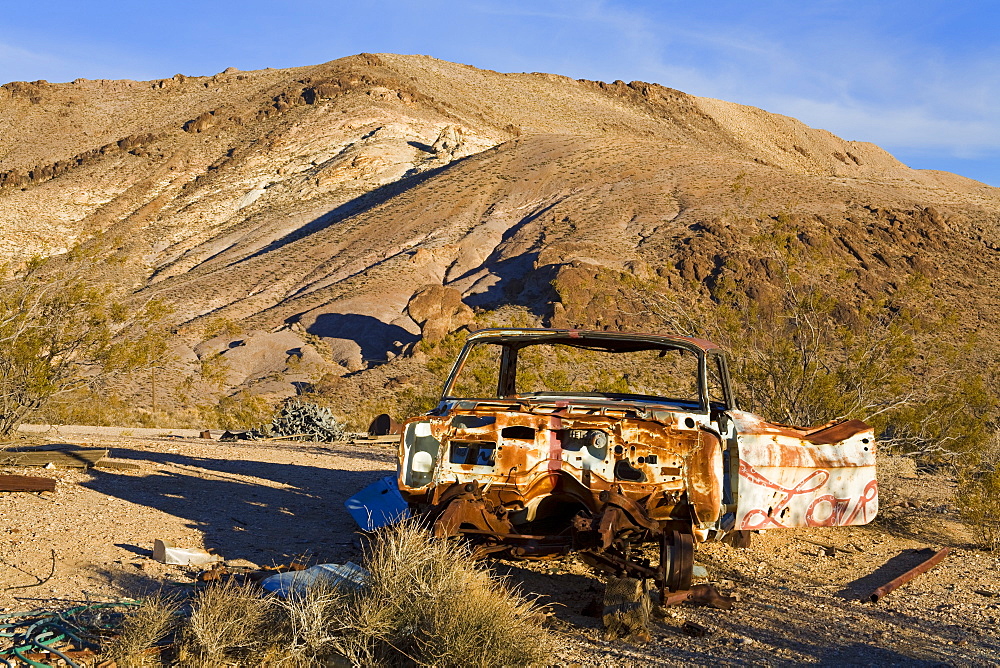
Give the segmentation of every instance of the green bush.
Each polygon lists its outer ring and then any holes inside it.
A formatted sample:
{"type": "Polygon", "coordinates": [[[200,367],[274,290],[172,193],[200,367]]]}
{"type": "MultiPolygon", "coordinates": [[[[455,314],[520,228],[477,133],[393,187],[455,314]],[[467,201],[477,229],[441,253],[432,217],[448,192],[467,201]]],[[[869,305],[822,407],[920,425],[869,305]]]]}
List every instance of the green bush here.
{"type": "Polygon", "coordinates": [[[60,257],[31,260],[24,268],[0,278],[0,389],[0,436],[8,436],[25,418],[38,414],[54,397],[93,386],[116,374],[144,368],[165,357],[167,346],[167,318],[170,310],[157,301],[137,305],[128,303],[129,290],[95,276],[94,266],[101,260],[95,252],[75,249],[60,257]]]}
{"type": "Polygon", "coordinates": [[[994,434],[992,439],[977,451],[966,456],[964,461],[966,465],[959,467],[956,502],[964,522],[971,530],[976,541],[982,548],[992,551],[1000,550],[1000,432],[994,434]]]}

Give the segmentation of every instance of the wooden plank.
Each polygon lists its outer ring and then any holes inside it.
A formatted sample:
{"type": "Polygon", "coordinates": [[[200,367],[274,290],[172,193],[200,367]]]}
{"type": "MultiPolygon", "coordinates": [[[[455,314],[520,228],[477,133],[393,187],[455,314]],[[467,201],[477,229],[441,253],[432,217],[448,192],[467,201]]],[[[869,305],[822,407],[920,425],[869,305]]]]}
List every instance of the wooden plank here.
{"type": "Polygon", "coordinates": [[[14,475],[0,475],[0,492],[42,491],[55,491],[56,481],[51,478],[14,475]]]}
{"type": "Polygon", "coordinates": [[[355,437],[346,442],[351,443],[380,445],[389,444],[395,444],[399,443],[401,436],[399,435],[391,435],[387,436],[381,436],[373,437],[369,436],[359,437],[355,437]]]}
{"type": "Polygon", "coordinates": [[[17,452],[11,451],[0,452],[0,465],[30,467],[44,467],[50,463],[57,467],[78,468],[88,468],[108,455],[108,449],[65,449],[56,451],[42,451],[38,450],[17,452]]]}

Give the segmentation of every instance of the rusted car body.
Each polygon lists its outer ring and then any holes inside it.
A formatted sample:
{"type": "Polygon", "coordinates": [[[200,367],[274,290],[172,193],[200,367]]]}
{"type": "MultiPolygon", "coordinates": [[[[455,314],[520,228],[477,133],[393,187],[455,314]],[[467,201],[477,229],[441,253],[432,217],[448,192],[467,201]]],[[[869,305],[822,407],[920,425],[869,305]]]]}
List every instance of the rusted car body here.
{"type": "Polygon", "coordinates": [[[426,515],[439,536],[462,535],[476,543],[478,554],[504,553],[515,557],[538,558],[575,551],[596,567],[623,575],[654,579],[665,592],[686,589],[690,584],[695,544],[751,530],[865,524],[876,515],[878,501],[873,430],[855,419],[805,429],[769,423],[736,407],[724,352],[712,342],[688,337],[570,330],[490,329],[471,334],[446,383],[440,403],[431,413],[407,420],[400,443],[398,486],[413,509],[426,515]],[[643,548],[648,542],[659,546],[658,563],[643,548]]]}

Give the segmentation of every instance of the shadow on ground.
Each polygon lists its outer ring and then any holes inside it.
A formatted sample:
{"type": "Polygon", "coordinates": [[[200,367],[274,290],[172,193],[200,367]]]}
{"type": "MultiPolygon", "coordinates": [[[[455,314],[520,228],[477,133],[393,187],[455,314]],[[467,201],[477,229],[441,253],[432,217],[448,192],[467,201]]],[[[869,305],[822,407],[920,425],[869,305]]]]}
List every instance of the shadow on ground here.
{"type": "Polygon", "coordinates": [[[925,549],[921,550],[907,550],[891,558],[872,572],[849,583],[836,594],[842,598],[850,600],[867,600],[874,590],[888,583],[892,580],[902,575],[934,555],[936,551],[932,549],[925,549]]]}
{"type": "MultiPolygon", "coordinates": [[[[227,559],[246,559],[260,565],[284,563],[305,554],[321,562],[339,562],[358,558],[357,528],[342,503],[361,488],[394,471],[394,455],[390,452],[373,450],[337,451],[337,456],[367,462],[369,470],[353,470],[268,462],[250,459],[223,459],[115,448],[115,457],[155,463],[162,469],[141,477],[94,470],[94,479],[82,486],[184,519],[189,527],[203,533],[206,547],[215,549],[227,559]],[[251,476],[269,481],[277,486],[253,483],[237,476],[251,476]]],[[[275,446],[281,449],[292,449],[296,446],[275,446]]],[[[149,543],[159,536],[149,535],[149,543]]]]}
{"type": "Polygon", "coordinates": [[[557,571],[563,561],[574,557],[565,557],[545,563],[551,567],[550,572],[541,572],[527,568],[515,561],[500,559],[487,562],[490,568],[499,576],[505,578],[509,583],[547,607],[557,619],[575,626],[597,628],[601,627],[600,612],[596,617],[586,611],[589,606],[592,610],[602,608],[604,585],[597,577],[557,571]]]}

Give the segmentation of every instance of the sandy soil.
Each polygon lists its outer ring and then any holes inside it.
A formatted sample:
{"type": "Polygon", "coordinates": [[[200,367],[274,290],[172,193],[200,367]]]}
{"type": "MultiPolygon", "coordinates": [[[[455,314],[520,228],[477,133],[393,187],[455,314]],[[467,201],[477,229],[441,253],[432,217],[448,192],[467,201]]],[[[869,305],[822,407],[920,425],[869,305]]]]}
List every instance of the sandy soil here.
{"type": "MultiPolygon", "coordinates": [[[[602,582],[574,557],[548,562],[493,561],[494,568],[551,605],[553,630],[565,640],[558,658],[562,665],[600,666],[789,664],[860,665],[984,665],[1000,663],[1000,646],[995,629],[1000,619],[1000,558],[974,549],[951,504],[952,482],[945,477],[909,471],[882,480],[882,514],[871,527],[758,533],[747,550],[714,543],[700,547],[696,558],[721,590],[740,595],[736,609],[729,612],[685,605],[673,608],[653,627],[653,641],[641,645],[603,638],[599,620],[583,613],[588,604],[602,597],[602,582]],[[927,556],[921,550],[948,545],[953,551],[941,565],[874,605],[859,601],[874,589],[927,556]],[[709,627],[709,636],[693,639],[679,630],[686,619],[709,627]],[[837,544],[835,557],[809,540],[837,544]]],[[[110,448],[112,457],[139,465],[139,471],[7,469],[11,473],[53,476],[59,481],[55,493],[0,493],[0,605],[5,611],[68,605],[68,601],[114,599],[168,587],[193,587],[194,568],[161,565],[151,558],[152,541],[160,537],[181,546],[214,548],[233,565],[271,565],[306,555],[315,562],[339,562],[360,557],[355,528],[342,503],[350,494],[395,469],[394,447],[384,445],[227,443],[175,436],[127,436],[75,431],[69,442],[110,448]]]]}
{"type": "Polygon", "coordinates": [[[231,564],[264,566],[285,563],[302,554],[322,563],[357,558],[355,527],[342,502],[361,487],[395,470],[394,450],[385,446],[267,443],[223,443],[192,438],[115,436],[105,433],[75,436],[70,443],[110,448],[112,458],[140,465],[139,471],[6,468],[6,472],[57,478],[56,493],[0,493],[0,589],[0,607],[25,609],[27,599],[98,599],[139,594],[173,582],[190,582],[197,569],[161,565],[151,559],[153,539],[173,541],[177,546],[213,548],[231,564]],[[54,550],[56,572],[46,583],[30,587],[50,572],[54,550]]]}

